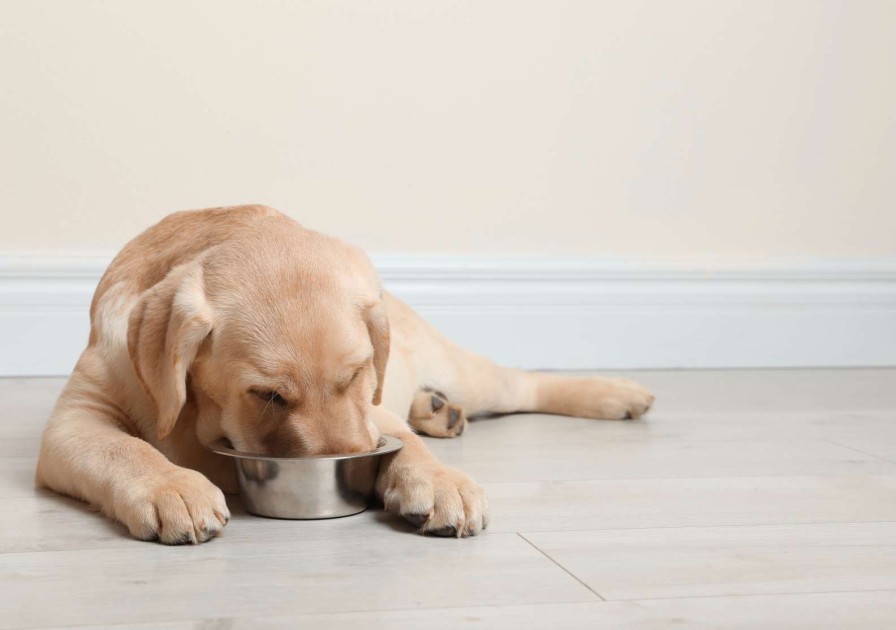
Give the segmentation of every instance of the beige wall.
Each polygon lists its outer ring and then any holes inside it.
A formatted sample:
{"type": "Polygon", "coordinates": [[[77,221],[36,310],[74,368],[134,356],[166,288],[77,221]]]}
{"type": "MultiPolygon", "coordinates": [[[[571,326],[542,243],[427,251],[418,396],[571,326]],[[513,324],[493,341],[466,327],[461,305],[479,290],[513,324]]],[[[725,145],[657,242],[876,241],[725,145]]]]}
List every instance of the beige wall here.
{"type": "Polygon", "coordinates": [[[175,209],[258,201],[279,207],[308,225],[349,238],[375,252],[586,255],[641,258],[878,257],[896,256],[896,1],[665,2],[408,0],[399,2],[72,2],[3,1],[0,25],[0,250],[109,251],[164,214],[175,209]]]}

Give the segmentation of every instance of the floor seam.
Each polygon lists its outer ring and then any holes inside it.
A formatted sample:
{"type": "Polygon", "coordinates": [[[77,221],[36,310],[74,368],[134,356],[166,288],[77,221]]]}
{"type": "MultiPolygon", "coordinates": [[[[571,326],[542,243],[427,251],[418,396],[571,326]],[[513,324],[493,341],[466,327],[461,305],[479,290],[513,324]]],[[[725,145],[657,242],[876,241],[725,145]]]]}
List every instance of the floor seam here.
{"type": "MultiPolygon", "coordinates": [[[[885,520],[831,521],[760,523],[729,524],[656,526],[642,527],[599,527],[575,529],[553,529],[541,530],[527,529],[523,532],[517,534],[557,534],[590,532],[637,531],[660,530],[734,528],[761,527],[782,527],[805,526],[879,524],[896,523],[896,520],[886,519],[885,520]]],[[[496,531],[495,534],[503,534],[511,532],[496,531]]]]}
{"type": "MultiPolygon", "coordinates": [[[[581,478],[528,479],[515,481],[505,480],[489,480],[477,479],[478,483],[483,486],[495,485],[528,484],[545,484],[603,482],[637,482],[660,481],[693,481],[717,479],[739,480],[752,479],[802,478],[811,477],[849,477],[872,476],[894,476],[896,472],[888,469],[883,471],[857,472],[814,473],[810,472],[785,473],[771,475],[743,474],[669,476],[663,477],[656,476],[646,477],[629,476],[625,477],[581,478]]],[[[439,454],[439,459],[444,463],[459,468],[465,466],[465,462],[461,462],[439,454]]],[[[872,454],[867,454],[879,461],[870,463],[896,463],[872,454]]],[[[817,440],[817,442],[857,450],[828,440],[817,440]]]]}
{"type": "Polygon", "coordinates": [[[592,588],[586,583],[549,555],[528,539],[521,532],[515,532],[518,536],[547,559],[562,570],[567,574],[578,582],[596,596],[600,601],[604,602],[608,601],[603,596],[592,588]]]}
{"type": "MultiPolygon", "coordinates": [[[[514,608],[521,607],[532,608],[570,605],[587,607],[594,606],[600,606],[609,602],[601,601],[553,601],[547,602],[500,604],[479,604],[456,606],[411,607],[325,611],[288,613],[268,615],[258,615],[254,616],[239,614],[226,616],[174,619],[161,621],[157,624],[174,624],[183,622],[192,623],[198,622],[243,620],[290,619],[296,617],[306,617],[352,615],[425,611],[441,611],[498,608],[514,608]]],[[[53,628],[97,628],[96,624],[85,623],[73,625],[58,625],[53,628]]],[[[40,629],[45,626],[21,626],[22,630],[40,629]]],[[[122,624],[110,624],[114,627],[122,624]]],[[[135,622],[140,624],[145,622],[135,622]]]]}
{"type": "MultiPolygon", "coordinates": [[[[751,598],[812,595],[829,595],[863,593],[896,593],[896,589],[867,589],[860,590],[809,591],[702,595],[691,595],[660,597],[645,597],[607,600],[603,598],[599,601],[563,601],[505,604],[483,604],[456,606],[413,607],[303,612],[255,616],[251,617],[239,614],[227,616],[173,619],[160,622],[165,623],[224,621],[247,619],[286,619],[306,617],[318,617],[344,615],[361,615],[371,613],[388,613],[422,611],[444,611],[465,609],[512,608],[524,607],[529,608],[546,607],[562,605],[583,606],[601,606],[605,604],[618,604],[674,600],[733,598],[751,598]]],[[[93,624],[76,624],[57,626],[63,628],[97,627],[93,624]]],[[[21,626],[25,628],[39,628],[43,626],[21,626]]]]}
{"type": "Polygon", "coordinates": [[[785,591],[779,592],[775,591],[756,593],[732,593],[697,595],[662,596],[603,599],[606,603],[627,602],[665,601],[669,600],[726,598],[773,597],[811,595],[828,595],[858,593],[896,593],[896,589],[855,589],[853,590],[811,591],[785,591]]]}
{"type": "MultiPolygon", "coordinates": [[[[757,523],[743,524],[690,525],[672,526],[592,528],[556,530],[558,529],[540,530],[528,529],[524,532],[514,531],[499,531],[489,532],[489,536],[519,536],[569,573],[576,577],[524,536],[532,534],[569,534],[595,532],[609,533],[614,532],[640,532],[652,530],[713,529],[727,528],[820,526],[833,525],[895,524],[896,520],[871,520],[869,521],[830,521],[808,522],[757,523]]],[[[21,554],[54,553],[78,553],[96,551],[103,549],[105,544],[114,540],[102,541],[101,546],[57,549],[0,550],[0,557],[21,554]]],[[[231,540],[227,543],[237,546],[249,544],[255,544],[256,541],[246,540],[235,541],[231,540]]],[[[130,535],[122,534],[120,540],[131,540],[130,535]]],[[[887,591],[896,589],[873,589],[887,591]]]]}
{"type": "Polygon", "coordinates": [[[896,464],[896,460],[892,460],[882,456],[872,453],[866,451],[846,444],[841,443],[831,439],[826,439],[826,441],[832,444],[843,447],[856,452],[861,453],[880,460],[892,464],[896,464]]]}
{"type": "MultiPolygon", "coordinates": [[[[803,473],[772,475],[766,474],[744,475],[697,476],[675,477],[639,477],[558,479],[553,479],[526,481],[479,481],[481,486],[514,485],[553,484],[617,483],[624,482],[688,481],[701,481],[709,479],[722,480],[737,480],[752,479],[763,480],[805,478],[831,478],[864,476],[885,477],[891,477],[896,476],[896,472],[870,473],[844,473],[831,474],[803,473]]],[[[828,442],[841,446],[846,446],[829,441],[828,442]]]]}

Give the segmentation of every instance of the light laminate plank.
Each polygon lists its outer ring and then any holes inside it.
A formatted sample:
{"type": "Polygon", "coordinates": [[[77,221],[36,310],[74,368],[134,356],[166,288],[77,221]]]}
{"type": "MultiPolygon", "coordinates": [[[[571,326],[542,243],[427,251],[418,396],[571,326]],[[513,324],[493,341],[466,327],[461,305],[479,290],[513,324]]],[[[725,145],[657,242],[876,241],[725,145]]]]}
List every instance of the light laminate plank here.
{"type": "Polygon", "coordinates": [[[457,628],[500,630],[542,630],[546,628],[561,628],[565,630],[593,630],[597,628],[625,628],[629,630],[666,630],[679,627],[691,630],[755,630],[761,628],[780,630],[844,630],[879,630],[893,626],[896,621],[896,591],[835,593],[696,598],[590,603],[544,604],[540,605],[403,610],[235,619],[213,619],[154,624],[130,624],[113,626],[118,630],[211,630],[216,627],[231,630],[290,630],[297,628],[376,630],[387,628],[394,630],[453,630],[457,628]]]}
{"type": "MultiPolygon", "coordinates": [[[[486,534],[545,531],[765,524],[883,521],[896,521],[896,476],[852,476],[844,477],[764,477],[544,482],[485,484],[492,510],[491,525],[486,534]]],[[[49,494],[37,497],[6,499],[0,515],[0,530],[7,534],[0,539],[0,552],[102,549],[111,546],[129,548],[134,545],[123,528],[109,522],[79,502],[49,494]]],[[[319,540],[328,536],[376,537],[388,529],[411,532],[412,528],[396,516],[377,510],[344,519],[325,521],[288,521],[263,519],[244,514],[235,498],[230,499],[234,516],[218,542],[232,544],[261,540],[286,542],[319,540]]]]}
{"type": "Polygon", "coordinates": [[[746,477],[509,483],[485,484],[493,514],[489,531],[547,531],[766,524],[882,521],[896,521],[896,476],[849,476],[746,477]]]}
{"type": "MultiPolygon", "coordinates": [[[[432,444],[432,450],[444,460],[460,468],[481,482],[538,481],[707,477],[816,475],[859,475],[896,473],[895,463],[823,440],[684,441],[662,440],[609,441],[600,439],[586,424],[582,424],[575,439],[571,436],[558,437],[547,424],[533,435],[523,439],[517,434],[509,444],[499,439],[483,439],[478,436],[465,443],[445,441],[432,444]]],[[[508,427],[514,418],[505,418],[508,427]]]]}
{"type": "Polygon", "coordinates": [[[5,611],[0,617],[0,628],[142,622],[155,623],[189,618],[242,617],[340,611],[438,607],[455,601],[471,605],[500,605],[594,601],[596,596],[517,535],[491,535],[468,539],[432,539],[384,529],[376,538],[330,535],[311,542],[258,539],[255,543],[229,544],[222,540],[195,547],[175,547],[135,543],[130,549],[0,554],[0,585],[5,611]]]}
{"type": "Polygon", "coordinates": [[[557,532],[524,534],[525,538],[608,600],[701,596],[741,595],[839,591],[896,590],[896,523],[850,523],[842,524],[792,525],[557,532]]]}

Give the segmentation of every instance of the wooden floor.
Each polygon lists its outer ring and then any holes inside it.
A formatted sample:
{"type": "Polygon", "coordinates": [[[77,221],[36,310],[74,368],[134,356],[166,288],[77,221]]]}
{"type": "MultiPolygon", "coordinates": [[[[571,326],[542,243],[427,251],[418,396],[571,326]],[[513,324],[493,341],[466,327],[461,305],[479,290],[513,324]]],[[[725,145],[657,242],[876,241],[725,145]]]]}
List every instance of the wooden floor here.
{"type": "Polygon", "coordinates": [[[656,410],[640,422],[605,422],[532,415],[477,421],[459,439],[427,442],[442,459],[471,473],[489,492],[493,524],[483,536],[462,540],[419,537],[398,519],[378,511],[332,521],[277,521],[248,516],[232,501],[233,519],[220,538],[199,547],[169,547],[130,540],[122,530],[69,499],[34,490],[31,483],[39,432],[62,383],[60,379],[0,379],[0,628],[111,625],[152,628],[503,628],[896,628],[896,370],[786,371],[645,372],[635,375],[658,394],[656,410]]]}

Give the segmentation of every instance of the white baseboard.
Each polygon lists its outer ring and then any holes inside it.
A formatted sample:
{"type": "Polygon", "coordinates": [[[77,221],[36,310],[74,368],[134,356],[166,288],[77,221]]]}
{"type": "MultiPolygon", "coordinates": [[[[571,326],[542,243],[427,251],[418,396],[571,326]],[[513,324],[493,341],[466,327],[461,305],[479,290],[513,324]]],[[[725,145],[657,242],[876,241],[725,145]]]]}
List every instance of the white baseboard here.
{"type": "MultiPolygon", "coordinates": [[[[681,264],[646,265],[590,260],[504,259],[374,256],[387,289],[405,300],[453,340],[505,364],[528,368],[569,369],[896,366],[896,262],[853,261],[794,265],[785,264],[705,270],[705,266],[681,264]]],[[[0,376],[68,374],[87,341],[89,305],[93,290],[111,256],[16,256],[0,256],[0,376]]]]}

